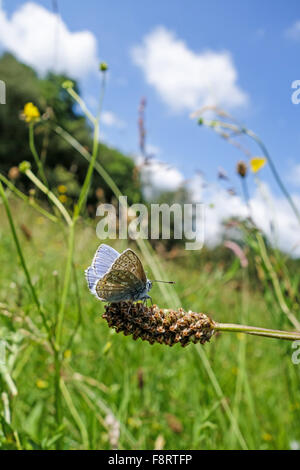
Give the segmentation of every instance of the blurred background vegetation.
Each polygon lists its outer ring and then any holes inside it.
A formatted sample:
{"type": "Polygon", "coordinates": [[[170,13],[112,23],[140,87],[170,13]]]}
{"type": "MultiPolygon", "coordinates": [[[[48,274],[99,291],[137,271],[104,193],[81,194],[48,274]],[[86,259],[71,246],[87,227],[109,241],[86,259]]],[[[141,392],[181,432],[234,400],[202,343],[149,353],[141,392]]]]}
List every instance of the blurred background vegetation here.
{"type": "MultiPolygon", "coordinates": [[[[39,78],[35,71],[28,66],[21,63],[9,53],[5,53],[0,59],[0,75],[7,87],[6,106],[0,106],[0,129],[1,135],[0,162],[1,170],[8,174],[11,167],[18,166],[22,160],[32,161],[32,156],[28,144],[28,132],[26,127],[20,119],[20,114],[26,102],[33,102],[47,118],[36,127],[36,145],[40,151],[42,161],[51,187],[57,187],[64,184],[68,189],[67,196],[73,199],[77,197],[84,179],[86,168],[86,162],[72,148],[69,144],[51,130],[57,125],[61,127],[79,141],[83,147],[90,152],[92,148],[92,131],[85,117],[79,114],[74,101],[61,85],[70,77],[50,73],[44,78],[39,78]]],[[[143,201],[139,173],[134,172],[135,166],[133,160],[116,149],[100,144],[101,161],[107,172],[112,176],[122,193],[127,194],[129,204],[143,201]]],[[[113,194],[111,190],[99,175],[95,174],[89,193],[88,204],[92,205],[91,212],[97,201],[111,201],[113,194]]],[[[27,178],[21,176],[16,185],[28,189],[29,183],[27,178]]],[[[78,91],[77,83],[73,79],[74,89],[78,91]]]]}

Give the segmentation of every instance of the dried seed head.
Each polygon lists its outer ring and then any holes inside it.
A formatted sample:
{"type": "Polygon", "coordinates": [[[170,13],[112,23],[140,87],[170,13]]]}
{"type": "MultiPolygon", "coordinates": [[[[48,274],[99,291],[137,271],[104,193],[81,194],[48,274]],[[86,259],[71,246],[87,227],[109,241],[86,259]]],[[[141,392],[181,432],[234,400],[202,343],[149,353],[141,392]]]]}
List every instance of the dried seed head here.
{"type": "Polygon", "coordinates": [[[105,312],[102,317],[107,321],[109,327],[114,328],[118,333],[122,331],[124,335],[132,335],[135,340],[139,338],[152,344],[157,343],[169,345],[170,347],[179,342],[183,347],[191,343],[199,343],[203,344],[208,341],[214,333],[214,322],[206,315],[202,313],[186,312],[182,309],[177,310],[167,309],[161,309],[155,305],[148,307],[141,303],[119,302],[105,305],[105,312]]]}
{"type": "Polygon", "coordinates": [[[20,176],[20,172],[18,167],[16,166],[14,166],[10,168],[8,174],[9,179],[14,180],[18,179],[20,176]]]}
{"type": "Polygon", "coordinates": [[[237,164],[236,170],[239,175],[243,178],[246,176],[247,172],[247,166],[245,162],[243,161],[239,161],[237,164]]]}

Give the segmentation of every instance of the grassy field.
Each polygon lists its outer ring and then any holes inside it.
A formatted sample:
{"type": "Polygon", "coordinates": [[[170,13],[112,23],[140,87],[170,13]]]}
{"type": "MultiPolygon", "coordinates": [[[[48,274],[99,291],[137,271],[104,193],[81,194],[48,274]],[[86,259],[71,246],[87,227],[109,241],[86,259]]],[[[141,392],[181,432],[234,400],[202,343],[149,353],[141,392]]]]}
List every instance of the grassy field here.
{"type": "MultiPolygon", "coordinates": [[[[84,277],[84,270],[89,264],[100,241],[96,237],[93,223],[79,220],[75,240],[74,268],[67,298],[62,334],[62,346],[65,351],[61,367],[61,423],[56,420],[55,361],[18,259],[4,209],[1,205],[0,249],[1,269],[0,296],[0,332],[6,343],[6,366],[1,368],[1,404],[2,433],[0,439],[2,448],[127,449],[286,449],[300,447],[300,368],[291,361],[292,347],[290,342],[235,334],[221,333],[204,346],[192,345],[182,349],[178,344],[172,348],[157,344],[153,345],[114,333],[102,318],[103,304],[90,295],[84,277]],[[71,345],[69,342],[79,315],[82,320],[71,345]]],[[[157,286],[152,289],[153,301],[163,307],[181,307],[210,314],[216,321],[243,323],[272,328],[293,329],[272,300],[271,290],[266,292],[258,282],[251,288],[247,272],[239,267],[233,274],[221,264],[202,260],[201,251],[186,257],[161,260],[168,279],[176,281],[175,289],[181,301],[178,306],[175,294],[173,305],[167,304],[157,286]]],[[[48,319],[55,323],[66,261],[67,246],[65,231],[11,196],[9,202],[23,251],[33,283],[48,319]]],[[[121,242],[113,245],[120,250],[125,247],[121,242]]],[[[149,276],[151,271],[143,259],[149,276]]],[[[139,251],[133,242],[132,248],[139,251]]]]}

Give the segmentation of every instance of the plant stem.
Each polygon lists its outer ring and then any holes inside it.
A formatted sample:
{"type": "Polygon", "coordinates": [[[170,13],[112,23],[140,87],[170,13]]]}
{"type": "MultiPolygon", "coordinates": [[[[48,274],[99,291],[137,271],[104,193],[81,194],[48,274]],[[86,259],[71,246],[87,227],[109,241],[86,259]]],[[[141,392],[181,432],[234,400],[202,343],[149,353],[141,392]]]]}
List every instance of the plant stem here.
{"type": "Polygon", "coordinates": [[[254,132],[249,129],[238,124],[233,124],[226,122],[220,121],[216,121],[212,120],[210,121],[202,119],[201,123],[215,130],[220,126],[231,131],[237,135],[242,134],[246,135],[256,142],[259,147],[267,160],[270,166],[270,168],[277,183],[292,209],[299,223],[300,223],[300,213],[289,193],[281,179],[274,163],[266,147],[262,141],[254,132]]]}
{"type": "Polygon", "coordinates": [[[227,323],[222,323],[214,322],[214,330],[217,331],[243,333],[260,336],[294,341],[295,340],[300,340],[300,332],[290,332],[263,328],[251,326],[235,324],[227,323]]]}
{"type": "Polygon", "coordinates": [[[84,113],[92,123],[94,126],[96,123],[96,119],[93,115],[89,110],[86,105],[84,101],[76,92],[72,87],[67,88],[67,90],[70,95],[79,105],[84,113]]]}
{"type": "Polygon", "coordinates": [[[88,451],[89,445],[89,438],[87,430],[85,424],[81,418],[80,415],[75,406],[70,393],[68,389],[65,384],[64,380],[61,377],[60,382],[60,388],[65,400],[71,414],[80,432],[82,440],[83,448],[88,451]]]}
{"type": "Polygon", "coordinates": [[[45,186],[33,173],[33,172],[29,169],[25,171],[26,176],[45,194],[46,194],[51,201],[58,209],[63,216],[68,225],[71,226],[72,224],[72,220],[69,214],[63,205],[54,194],[54,193],[45,186]]]}
{"type": "Polygon", "coordinates": [[[72,222],[70,228],[69,234],[68,249],[68,253],[65,273],[64,280],[62,295],[58,315],[56,331],[56,346],[59,350],[60,347],[64,314],[69,287],[70,282],[72,265],[73,259],[74,246],[75,232],[75,224],[76,223],[72,222]]]}
{"type": "Polygon", "coordinates": [[[35,146],[34,135],[34,124],[32,121],[29,125],[29,146],[33,156],[38,169],[38,171],[42,180],[44,184],[48,187],[48,183],[47,180],[42,163],[40,159],[37,151],[35,146]]]}
{"type": "Polygon", "coordinates": [[[0,195],[3,201],[6,212],[11,230],[12,234],[19,257],[20,261],[22,267],[30,290],[34,301],[37,307],[39,313],[41,317],[45,328],[47,332],[50,343],[53,346],[51,339],[51,331],[47,322],[46,317],[41,307],[39,299],[35,289],[32,282],[29,271],[27,267],[21,246],[17,234],[9,206],[3,186],[0,180],[0,195]]]}
{"type": "Polygon", "coordinates": [[[269,163],[270,168],[277,183],[290,205],[299,223],[300,223],[300,213],[289,193],[282,181],[278,173],[274,163],[266,147],[259,137],[252,131],[248,129],[242,127],[242,132],[250,137],[258,144],[269,163]]]}
{"type": "Polygon", "coordinates": [[[59,222],[59,219],[54,215],[50,213],[46,210],[37,204],[37,203],[22,192],[12,183],[4,176],[0,173],[0,180],[5,183],[6,186],[21,199],[29,205],[35,209],[54,223],[59,222]]]}
{"type": "Polygon", "coordinates": [[[262,235],[259,233],[257,233],[256,236],[262,259],[269,273],[274,289],[278,303],[281,309],[289,319],[296,329],[300,331],[300,324],[298,320],[294,314],[290,310],[286,303],[281,289],[279,280],[277,275],[268,256],[265,244],[262,235]]]}
{"type": "MultiPolygon", "coordinates": [[[[48,194],[49,198],[54,202],[63,214],[69,226],[68,245],[68,252],[63,287],[59,310],[57,318],[57,323],[55,335],[55,345],[58,352],[55,361],[55,390],[56,400],[55,398],[56,408],[57,424],[60,425],[62,421],[61,395],[62,391],[69,406],[71,405],[66,388],[62,388],[61,375],[61,369],[63,358],[63,354],[61,349],[62,333],[66,304],[70,285],[74,253],[75,233],[76,223],[85,204],[87,197],[93,173],[96,160],[98,155],[99,143],[99,124],[101,108],[103,100],[105,88],[105,77],[103,77],[99,106],[99,111],[97,117],[89,116],[94,124],[93,149],[88,169],[79,197],[78,202],[75,206],[72,219],[67,212],[54,195],[50,192],[48,194]]],[[[82,99],[75,93],[75,97],[72,89],[67,90],[81,106],[85,113],[88,111],[82,99]]],[[[80,417],[73,411],[73,416],[82,429],[81,422],[77,421],[80,417]]],[[[84,440],[88,439],[84,434],[84,440]]]]}

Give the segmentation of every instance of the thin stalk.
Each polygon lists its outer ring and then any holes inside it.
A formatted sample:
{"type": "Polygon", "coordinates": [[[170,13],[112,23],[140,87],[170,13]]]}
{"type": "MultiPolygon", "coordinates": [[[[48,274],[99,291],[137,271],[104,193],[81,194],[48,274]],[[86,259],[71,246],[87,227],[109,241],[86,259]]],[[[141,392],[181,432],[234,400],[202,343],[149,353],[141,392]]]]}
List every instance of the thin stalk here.
{"type": "Polygon", "coordinates": [[[17,234],[9,206],[3,186],[0,180],[0,195],[3,201],[6,212],[11,230],[20,261],[22,267],[30,290],[34,301],[36,305],[43,322],[43,324],[47,332],[50,343],[53,347],[53,345],[51,338],[51,331],[47,322],[46,316],[41,307],[39,299],[33,284],[31,278],[29,271],[27,267],[21,246],[17,234]]]}
{"type": "Polygon", "coordinates": [[[70,95],[79,105],[84,113],[92,123],[95,127],[97,118],[90,112],[86,105],[84,101],[75,91],[72,87],[67,88],[67,90],[70,95]]]}
{"type": "Polygon", "coordinates": [[[12,378],[5,364],[0,363],[0,374],[2,377],[7,386],[12,397],[14,397],[18,395],[18,391],[12,378]]]}
{"type": "Polygon", "coordinates": [[[84,183],[80,194],[78,204],[76,208],[75,206],[74,216],[75,221],[78,217],[87,198],[88,193],[95,164],[98,153],[99,143],[98,138],[99,140],[99,127],[100,126],[96,125],[94,130],[93,149],[93,150],[90,162],[84,183]]]}
{"type": "Polygon", "coordinates": [[[214,373],[208,358],[203,349],[200,345],[196,345],[196,350],[199,355],[209,377],[214,389],[217,396],[221,402],[228,419],[231,424],[240,445],[243,450],[247,450],[248,446],[241,432],[237,421],[231,409],[223,392],[215,374],[214,373]]]}
{"type": "Polygon", "coordinates": [[[2,392],[1,396],[3,404],[3,413],[5,421],[9,424],[11,424],[11,415],[10,411],[9,400],[8,396],[6,392],[2,392]]]}
{"type": "MultiPolygon", "coordinates": [[[[105,76],[103,76],[102,87],[100,95],[99,107],[99,111],[96,119],[93,118],[94,129],[93,144],[93,150],[89,166],[87,172],[79,197],[78,204],[75,206],[72,219],[66,211],[65,217],[68,223],[69,228],[68,243],[68,252],[64,280],[61,301],[57,317],[57,321],[55,339],[56,350],[59,351],[56,357],[55,364],[55,385],[57,421],[59,426],[62,421],[61,398],[61,391],[67,400],[70,398],[66,394],[66,389],[61,387],[61,369],[63,358],[61,351],[62,332],[66,305],[70,284],[74,253],[75,233],[75,226],[86,201],[98,153],[99,143],[99,123],[102,104],[104,96],[105,86],[105,76]]],[[[84,105],[84,103],[76,93],[76,95],[79,99],[79,104],[84,105]]],[[[68,90],[73,97],[72,89],[68,89],[68,90]]],[[[68,405],[72,404],[68,400],[68,405]]],[[[58,201],[53,194],[56,201],[58,201]]]]}
{"type": "MultiPolygon", "coordinates": [[[[299,223],[300,223],[300,213],[289,193],[281,179],[274,163],[266,147],[260,138],[252,131],[242,126],[221,121],[217,120],[207,120],[201,119],[200,123],[205,125],[213,129],[218,133],[218,127],[230,130],[235,135],[245,134],[257,143],[268,162],[270,166],[270,168],[277,183],[292,209],[299,223]]],[[[226,136],[227,140],[229,138],[226,136]]]]}
{"type": "Polygon", "coordinates": [[[56,333],[56,342],[58,349],[60,346],[61,338],[63,321],[67,295],[68,294],[71,274],[74,248],[75,228],[76,223],[87,197],[88,192],[90,185],[95,163],[98,154],[99,142],[99,131],[100,107],[103,100],[104,92],[104,87],[103,85],[100,100],[99,112],[95,124],[93,142],[93,151],[88,169],[80,194],[78,203],[75,207],[73,217],[69,226],[70,228],[69,234],[68,253],[62,297],[58,317],[56,333]]]}
{"type": "MultiPolygon", "coordinates": [[[[76,150],[89,162],[90,162],[92,156],[86,149],[86,148],[79,143],[75,138],[60,126],[56,125],[53,129],[55,132],[65,140],[76,150]]],[[[94,167],[98,173],[104,180],[111,189],[118,199],[122,194],[118,187],[115,183],[113,179],[107,172],[103,166],[98,162],[96,160],[94,167]]]]}
{"type": "Polygon", "coordinates": [[[229,332],[242,333],[260,336],[294,341],[295,340],[300,340],[300,332],[289,332],[280,330],[276,330],[263,328],[251,326],[235,324],[227,323],[222,323],[214,322],[214,330],[217,331],[229,332]]]}
{"type": "Polygon", "coordinates": [[[78,428],[81,435],[83,446],[85,450],[87,450],[89,446],[89,440],[88,433],[86,427],[79,414],[74,404],[70,393],[67,388],[63,379],[61,377],[60,382],[60,388],[65,400],[71,414],[78,428]]]}
{"type": "MultiPolygon", "coordinates": [[[[253,411],[252,402],[253,404],[251,390],[247,381],[247,338],[245,335],[240,342],[239,340],[238,355],[238,369],[235,388],[235,393],[232,406],[233,413],[237,421],[239,420],[242,400],[243,398],[243,392],[248,387],[248,395],[246,392],[246,398],[248,402],[249,410],[253,411]]],[[[242,289],[241,308],[240,323],[245,323],[248,318],[248,311],[249,303],[248,292],[249,288],[248,281],[248,269],[246,267],[242,269],[242,289]]],[[[256,434],[249,433],[248,438],[250,448],[256,448],[255,438],[256,434]]],[[[255,413],[252,413],[252,417],[254,428],[257,430],[255,413]]],[[[235,440],[231,439],[231,443],[230,448],[234,448],[235,444],[235,440]]]]}
{"type": "MultiPolygon", "coordinates": [[[[60,370],[61,368],[59,351],[56,348],[54,356],[54,367],[55,371],[54,380],[54,391],[55,411],[55,415],[57,426],[58,427],[61,425],[62,421],[62,408],[60,390],[60,370]]],[[[60,444],[60,440],[57,441],[58,448],[60,444]]]]}
{"type": "Polygon", "coordinates": [[[0,173],[0,180],[17,196],[29,205],[35,209],[50,220],[51,221],[55,223],[59,221],[57,217],[46,210],[40,206],[33,200],[22,192],[16,188],[16,186],[8,180],[5,176],[0,173]]]}
{"type": "MultiPolygon", "coordinates": [[[[97,408],[106,415],[110,414],[115,415],[109,406],[95,393],[90,388],[90,387],[83,383],[79,380],[74,380],[74,384],[80,393],[82,392],[82,396],[88,397],[93,405],[93,409],[96,410],[97,408]]],[[[119,423],[120,423],[121,432],[125,435],[131,446],[136,447],[137,443],[135,439],[127,428],[120,419],[119,423]]],[[[103,421],[103,427],[108,427],[104,419],[103,421]]]]}
{"type": "MultiPolygon", "coordinates": [[[[99,145],[99,125],[102,107],[104,97],[106,80],[105,79],[105,73],[102,79],[102,83],[100,96],[99,103],[99,107],[97,115],[93,122],[94,126],[93,144],[93,148],[89,166],[88,169],[81,192],[80,192],[78,204],[74,211],[74,221],[79,216],[82,208],[86,201],[94,169],[96,160],[98,155],[99,145]]],[[[80,100],[82,99],[77,95],[80,100]]],[[[70,90],[73,91],[73,89],[70,90]]]]}
{"type": "Polygon", "coordinates": [[[283,294],[281,290],[280,283],[277,275],[268,256],[265,244],[262,235],[258,232],[256,236],[260,250],[260,253],[267,270],[268,270],[274,289],[278,303],[281,309],[289,319],[296,329],[300,331],[300,324],[298,320],[294,314],[290,310],[288,306],[285,301],[283,294]]]}
{"type": "Polygon", "coordinates": [[[51,190],[50,190],[36,177],[30,169],[27,169],[25,172],[26,176],[43,192],[58,209],[63,216],[68,225],[71,226],[72,224],[72,220],[69,214],[63,205],[51,190]]]}
{"type": "Polygon", "coordinates": [[[42,180],[46,187],[48,187],[48,183],[44,170],[43,166],[35,146],[34,133],[34,122],[29,123],[29,145],[31,152],[33,156],[38,169],[39,174],[42,180]]]}
{"type": "Polygon", "coordinates": [[[250,201],[248,187],[246,179],[246,175],[245,177],[241,177],[242,183],[242,189],[245,202],[247,207],[250,220],[252,220],[252,213],[250,203],[250,201]]]}
{"type": "Polygon", "coordinates": [[[270,168],[277,183],[290,205],[299,223],[300,223],[300,213],[289,193],[282,181],[278,173],[275,165],[266,147],[259,137],[252,131],[246,128],[242,128],[242,132],[247,135],[251,138],[258,144],[267,160],[270,166],[270,168]]]}
{"type": "Polygon", "coordinates": [[[67,260],[65,273],[64,280],[62,295],[61,299],[60,306],[57,318],[56,337],[56,346],[59,350],[61,341],[62,331],[66,302],[69,289],[71,275],[73,256],[74,249],[75,229],[75,224],[72,220],[69,233],[68,250],[67,260]]]}
{"type": "Polygon", "coordinates": [[[73,270],[75,285],[76,293],[76,297],[78,308],[78,317],[74,328],[66,347],[64,351],[69,350],[70,350],[73,344],[74,339],[80,326],[82,323],[82,314],[81,301],[79,291],[79,287],[77,275],[74,263],[73,264],[73,270]]]}

